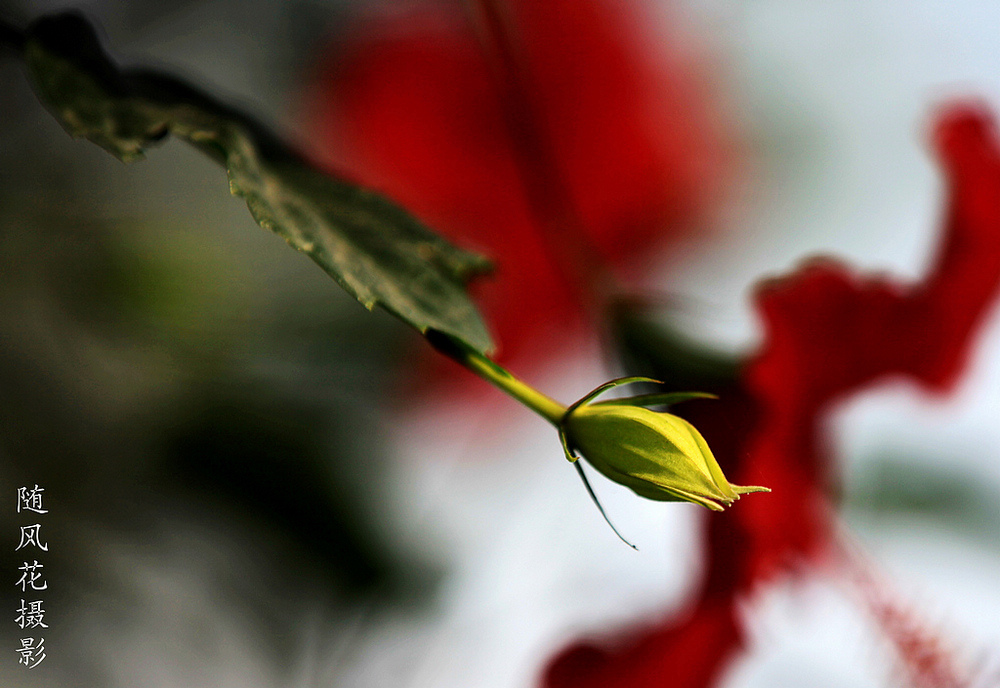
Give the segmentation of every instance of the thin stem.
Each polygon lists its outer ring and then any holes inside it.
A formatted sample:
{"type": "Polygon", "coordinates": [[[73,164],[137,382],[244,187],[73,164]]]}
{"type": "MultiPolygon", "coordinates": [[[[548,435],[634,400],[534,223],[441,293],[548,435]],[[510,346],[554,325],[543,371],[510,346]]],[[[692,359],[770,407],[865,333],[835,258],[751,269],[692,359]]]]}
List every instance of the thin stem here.
{"type": "Polygon", "coordinates": [[[505,369],[476,351],[456,340],[439,332],[431,330],[426,333],[426,339],[435,349],[453,359],[509,395],[557,427],[560,423],[567,410],[565,406],[545,395],[515,377],[505,369]]]}
{"type": "Polygon", "coordinates": [[[478,355],[470,355],[464,363],[467,367],[547,420],[552,424],[557,426],[565,413],[567,408],[516,378],[503,368],[486,358],[478,355]]]}

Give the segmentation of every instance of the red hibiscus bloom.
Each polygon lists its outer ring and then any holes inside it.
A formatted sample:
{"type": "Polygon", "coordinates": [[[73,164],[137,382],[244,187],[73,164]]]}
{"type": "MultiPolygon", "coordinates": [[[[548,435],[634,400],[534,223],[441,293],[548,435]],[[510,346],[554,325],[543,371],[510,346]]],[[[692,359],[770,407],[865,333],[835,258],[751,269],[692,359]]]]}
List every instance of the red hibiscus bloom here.
{"type": "MultiPolygon", "coordinates": [[[[656,686],[695,687],[709,686],[744,642],[735,618],[735,600],[774,576],[830,552],[834,544],[831,497],[832,463],[822,431],[825,414],[834,402],[890,376],[906,376],[937,392],[947,391],[959,376],[984,315],[1000,293],[1000,144],[991,118],[980,107],[956,104],[939,115],[934,140],[949,181],[950,200],[939,254],[925,280],[914,284],[897,283],[884,278],[862,278],[832,260],[813,261],[788,277],[761,284],[754,299],[766,326],[764,344],[733,379],[704,385],[721,396],[721,403],[693,402],[690,412],[678,411],[701,429],[726,473],[737,482],[760,482],[774,489],[770,499],[747,500],[723,518],[710,520],[707,569],[693,614],[632,634],[607,651],[586,642],[566,650],[548,667],[545,686],[656,686]]],[[[899,611],[876,595],[871,603],[876,616],[897,643],[917,685],[959,686],[947,658],[930,653],[918,630],[900,622],[899,611]]]]}
{"type": "Polygon", "coordinates": [[[356,37],[336,42],[321,59],[306,102],[309,123],[328,162],[389,193],[443,233],[496,259],[497,275],[479,285],[479,299],[500,342],[502,359],[543,354],[585,321],[581,307],[588,304],[596,270],[624,266],[657,241],[668,241],[702,225],[729,169],[730,147],[709,103],[704,81],[679,55],[655,54],[646,16],[622,13],[623,5],[602,0],[524,1],[506,3],[501,11],[486,1],[483,17],[464,16],[452,5],[421,5],[409,11],[377,17],[361,25],[356,37]]]}

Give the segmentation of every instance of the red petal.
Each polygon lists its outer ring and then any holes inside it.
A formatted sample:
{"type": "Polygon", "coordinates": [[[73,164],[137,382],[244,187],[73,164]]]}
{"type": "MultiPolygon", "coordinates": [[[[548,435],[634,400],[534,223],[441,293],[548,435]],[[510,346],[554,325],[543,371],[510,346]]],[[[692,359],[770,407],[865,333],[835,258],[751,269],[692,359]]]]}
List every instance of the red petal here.
{"type": "Polygon", "coordinates": [[[949,179],[950,199],[943,241],[934,265],[925,281],[907,285],[882,277],[857,278],[847,267],[832,261],[813,261],[789,277],[760,286],[755,300],[767,333],[763,347],[747,367],[746,384],[763,411],[756,436],[749,445],[748,468],[736,482],[750,478],[774,488],[776,499],[747,500],[741,511],[758,541],[755,555],[764,570],[785,561],[790,553],[804,554],[820,546],[825,534],[813,493],[828,490],[830,466],[822,433],[823,414],[836,400],[890,376],[906,376],[940,392],[950,388],[965,365],[976,330],[1000,290],[1000,150],[990,117],[973,106],[953,106],[940,117],[934,138],[949,179]]]}
{"type": "MultiPolygon", "coordinates": [[[[387,16],[361,27],[361,38],[336,43],[322,61],[326,66],[309,91],[310,128],[318,135],[326,158],[366,183],[385,190],[445,234],[496,259],[497,275],[477,287],[491,327],[498,335],[505,358],[529,351],[535,358],[565,339],[566,328],[583,320],[572,291],[554,267],[539,234],[539,220],[528,201],[518,157],[484,53],[467,18],[450,3],[387,16]]],[[[649,19],[625,14],[621,5],[597,0],[525,1],[510,3],[514,42],[523,50],[527,92],[538,129],[548,145],[581,229],[612,264],[622,265],[657,238],[675,236],[701,219],[718,187],[729,156],[709,110],[703,84],[676,58],[661,61],[641,38],[649,19]]]]}
{"type": "Polygon", "coordinates": [[[653,629],[625,647],[608,652],[588,644],[581,644],[567,649],[554,659],[544,674],[543,684],[549,688],[604,688],[608,686],[626,686],[632,688],[660,688],[665,685],[674,688],[707,688],[718,676],[730,654],[742,645],[733,615],[733,608],[726,604],[702,604],[686,623],[653,629]]]}

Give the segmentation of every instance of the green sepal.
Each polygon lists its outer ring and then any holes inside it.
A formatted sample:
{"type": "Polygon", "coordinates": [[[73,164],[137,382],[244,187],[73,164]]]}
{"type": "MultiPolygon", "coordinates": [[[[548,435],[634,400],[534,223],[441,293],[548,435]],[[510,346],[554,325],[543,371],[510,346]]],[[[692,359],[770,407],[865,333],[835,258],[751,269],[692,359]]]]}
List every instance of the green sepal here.
{"type": "Polygon", "coordinates": [[[577,401],[572,404],[567,408],[566,415],[570,414],[574,410],[588,403],[602,394],[612,389],[622,385],[643,382],[657,384],[665,384],[661,381],[641,376],[629,376],[615,379],[601,385],[577,401]]]}
{"type": "Polygon", "coordinates": [[[761,486],[744,486],[734,485],[730,485],[737,494],[744,494],[758,492],[770,492],[773,491],[769,488],[761,486]]]}
{"type": "Polygon", "coordinates": [[[560,427],[559,432],[559,438],[567,459],[572,463],[574,463],[580,458],[574,454],[568,443],[564,430],[560,427]]]}
{"type": "Polygon", "coordinates": [[[574,465],[589,495],[607,524],[619,538],[623,542],[634,550],[638,552],[638,547],[625,538],[618,530],[611,521],[604,509],[592,487],[582,467],[581,463],[577,462],[574,465]]]}
{"type": "Polygon", "coordinates": [[[592,405],[620,404],[643,407],[660,406],[667,406],[682,402],[687,400],[699,398],[706,399],[718,399],[718,396],[710,393],[698,392],[670,392],[668,393],[663,393],[643,395],[596,402],[592,405]]]}

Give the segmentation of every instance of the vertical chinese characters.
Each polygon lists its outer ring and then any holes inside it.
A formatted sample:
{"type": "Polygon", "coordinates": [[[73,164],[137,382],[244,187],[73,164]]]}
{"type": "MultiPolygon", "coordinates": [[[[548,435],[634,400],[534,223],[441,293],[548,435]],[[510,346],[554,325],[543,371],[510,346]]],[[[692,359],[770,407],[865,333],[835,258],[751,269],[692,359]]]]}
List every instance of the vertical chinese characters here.
{"type": "MultiPolygon", "coordinates": [[[[30,600],[21,598],[14,621],[21,630],[49,628],[44,621],[44,599],[30,600]]],[[[24,594],[38,592],[49,588],[43,573],[44,565],[33,557],[31,562],[25,561],[18,569],[21,573],[15,585],[24,594]]],[[[39,665],[46,657],[44,637],[22,637],[17,651],[20,664],[30,669],[39,665]]],[[[47,514],[48,510],[43,508],[42,497],[44,489],[35,484],[33,488],[23,487],[17,488],[17,513],[41,515],[47,514]]],[[[44,552],[48,552],[48,543],[43,541],[40,522],[20,525],[20,539],[14,551],[34,549],[44,552]]]]}

